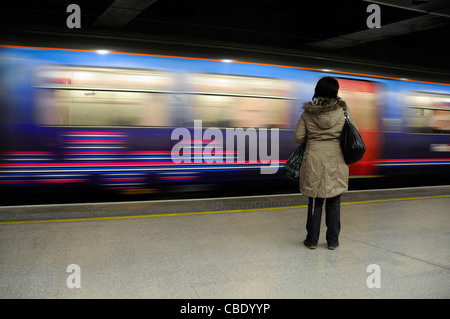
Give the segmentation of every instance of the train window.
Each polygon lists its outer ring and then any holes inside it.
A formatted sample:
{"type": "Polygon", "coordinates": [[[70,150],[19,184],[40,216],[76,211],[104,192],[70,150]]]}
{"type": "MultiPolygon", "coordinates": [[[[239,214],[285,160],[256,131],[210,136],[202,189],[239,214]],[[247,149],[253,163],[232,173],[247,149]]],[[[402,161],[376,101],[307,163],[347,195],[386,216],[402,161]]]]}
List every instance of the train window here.
{"type": "Polygon", "coordinates": [[[164,71],[154,70],[149,71],[143,70],[109,68],[61,66],[45,66],[37,69],[34,80],[37,87],[43,87],[59,88],[74,89],[96,89],[146,91],[170,91],[173,84],[173,76],[169,73],[164,71]]]}
{"type": "Polygon", "coordinates": [[[339,95],[347,104],[351,110],[359,130],[368,130],[372,131],[377,130],[376,94],[376,86],[373,82],[354,80],[342,79],[338,79],[340,86],[339,95]]]}
{"type": "Polygon", "coordinates": [[[284,80],[267,78],[209,74],[193,74],[191,83],[193,99],[193,113],[194,119],[202,119],[205,126],[216,127],[253,127],[257,128],[264,127],[271,128],[269,127],[288,128],[290,125],[290,115],[292,103],[292,84],[284,80]]]}
{"type": "Polygon", "coordinates": [[[35,78],[37,91],[36,96],[36,119],[39,124],[46,125],[56,125],[69,126],[73,125],[88,126],[170,126],[170,120],[168,104],[170,94],[166,94],[172,85],[167,74],[160,72],[149,72],[131,70],[77,67],[66,67],[48,67],[38,70],[35,78]]]}
{"type": "Polygon", "coordinates": [[[417,92],[409,95],[407,99],[407,105],[405,112],[406,125],[411,133],[434,134],[450,134],[450,95],[421,93],[417,92]]]}
{"type": "Polygon", "coordinates": [[[192,74],[192,86],[194,93],[235,94],[239,95],[275,97],[289,97],[292,92],[292,86],[290,82],[279,79],[258,77],[242,76],[231,75],[213,74],[200,73],[200,74],[192,74]]]}
{"type": "Polygon", "coordinates": [[[49,125],[68,125],[103,126],[168,126],[168,114],[164,110],[167,96],[155,93],[127,92],[84,90],[46,90],[39,91],[38,98],[38,108],[37,119],[40,124],[49,125]]]}
{"type": "Polygon", "coordinates": [[[291,101],[265,98],[254,98],[234,96],[208,95],[194,95],[193,100],[193,112],[194,119],[201,119],[204,126],[215,127],[252,127],[259,128],[264,127],[271,128],[269,127],[287,128],[289,125],[289,118],[291,101]]]}

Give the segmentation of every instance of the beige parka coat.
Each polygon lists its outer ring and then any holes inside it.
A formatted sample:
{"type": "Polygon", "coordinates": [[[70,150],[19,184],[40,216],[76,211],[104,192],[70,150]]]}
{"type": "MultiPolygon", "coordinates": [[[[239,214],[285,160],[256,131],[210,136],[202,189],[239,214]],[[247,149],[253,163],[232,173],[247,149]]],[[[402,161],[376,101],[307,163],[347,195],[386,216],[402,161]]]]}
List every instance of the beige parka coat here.
{"type": "Polygon", "coordinates": [[[299,120],[294,133],[294,138],[296,142],[301,144],[306,141],[306,147],[304,156],[300,171],[300,192],[309,197],[330,198],[341,194],[348,189],[349,167],[345,162],[342,153],[340,145],[340,136],[345,121],[344,108],[345,106],[351,123],[357,127],[350,110],[341,98],[334,99],[318,98],[311,102],[304,103],[303,107],[304,111],[299,120]]]}

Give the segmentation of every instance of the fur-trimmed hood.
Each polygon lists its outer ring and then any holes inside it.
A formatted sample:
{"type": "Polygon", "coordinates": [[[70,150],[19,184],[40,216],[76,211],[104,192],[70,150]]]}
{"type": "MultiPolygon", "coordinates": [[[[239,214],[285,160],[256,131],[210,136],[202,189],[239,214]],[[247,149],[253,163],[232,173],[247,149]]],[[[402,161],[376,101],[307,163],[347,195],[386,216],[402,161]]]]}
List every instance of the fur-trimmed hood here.
{"type": "Polygon", "coordinates": [[[342,109],[346,106],[346,102],[339,98],[328,99],[330,98],[318,98],[311,102],[304,103],[303,107],[308,119],[315,124],[318,128],[323,129],[329,129],[336,125],[336,123],[340,121],[341,118],[344,118],[344,113],[342,109]]]}
{"type": "Polygon", "coordinates": [[[311,102],[307,102],[303,104],[303,109],[310,114],[319,114],[328,112],[347,107],[346,103],[340,98],[331,98],[333,99],[319,97],[315,99],[311,102]]]}

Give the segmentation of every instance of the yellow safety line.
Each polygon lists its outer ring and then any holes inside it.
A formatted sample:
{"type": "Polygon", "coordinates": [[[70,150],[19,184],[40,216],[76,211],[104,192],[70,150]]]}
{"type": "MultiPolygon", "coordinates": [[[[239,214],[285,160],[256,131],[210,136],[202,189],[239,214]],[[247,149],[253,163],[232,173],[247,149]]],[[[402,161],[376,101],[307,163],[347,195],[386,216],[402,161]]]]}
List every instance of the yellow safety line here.
{"type": "MultiPolygon", "coordinates": [[[[289,206],[265,208],[244,209],[232,210],[211,211],[199,212],[172,213],[162,214],[133,215],[129,216],[116,216],[100,217],[84,218],[64,219],[42,220],[17,221],[7,222],[0,222],[0,225],[22,224],[41,223],[52,223],[63,222],[84,221],[108,220],[123,219],[145,218],[158,217],[181,216],[191,215],[214,214],[226,213],[245,212],[255,212],[260,211],[275,210],[299,208],[306,208],[308,205],[301,205],[297,206],[289,206]]],[[[345,205],[362,204],[383,202],[396,201],[400,201],[422,199],[426,199],[441,198],[450,197],[450,195],[437,195],[435,196],[431,196],[413,197],[403,198],[383,199],[362,201],[348,202],[342,202],[341,205],[345,205]]]]}
{"type": "Polygon", "coordinates": [[[379,202],[398,201],[412,200],[419,199],[426,199],[439,198],[450,197],[450,195],[436,195],[434,196],[429,196],[415,197],[401,198],[385,199],[371,200],[365,201],[349,202],[345,202],[341,203],[341,205],[356,204],[375,203],[379,202]]]}

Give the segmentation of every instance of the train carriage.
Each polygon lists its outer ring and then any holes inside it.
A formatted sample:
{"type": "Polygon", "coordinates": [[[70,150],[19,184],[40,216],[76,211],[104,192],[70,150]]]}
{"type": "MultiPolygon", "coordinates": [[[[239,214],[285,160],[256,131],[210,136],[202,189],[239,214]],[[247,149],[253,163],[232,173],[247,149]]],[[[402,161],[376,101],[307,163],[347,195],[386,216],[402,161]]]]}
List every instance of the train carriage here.
{"type": "Polygon", "coordinates": [[[296,145],[293,139],[293,131],[302,110],[301,105],[312,98],[315,83],[321,76],[332,75],[340,82],[339,94],[349,105],[368,150],[362,160],[350,166],[351,179],[411,173],[450,175],[450,84],[415,81],[385,76],[324,70],[278,64],[266,64],[227,60],[100,51],[8,46],[0,47],[1,114],[0,187],[19,188],[49,185],[91,186],[124,192],[162,190],[180,186],[217,185],[226,182],[252,181],[257,183],[283,180],[282,166],[296,145]],[[229,129],[242,128],[246,135],[246,149],[229,148],[223,139],[205,138],[205,131],[214,128],[225,137],[229,129]],[[181,141],[173,138],[174,129],[185,127],[192,137],[183,141],[184,156],[189,156],[193,161],[173,162],[173,148],[181,141]],[[252,131],[258,140],[267,139],[266,150],[253,148],[252,131]],[[195,119],[202,124],[200,138],[195,131],[195,119]],[[275,174],[261,174],[269,166],[277,168],[275,174]],[[252,149],[259,155],[255,158],[250,157],[252,149]]]}

